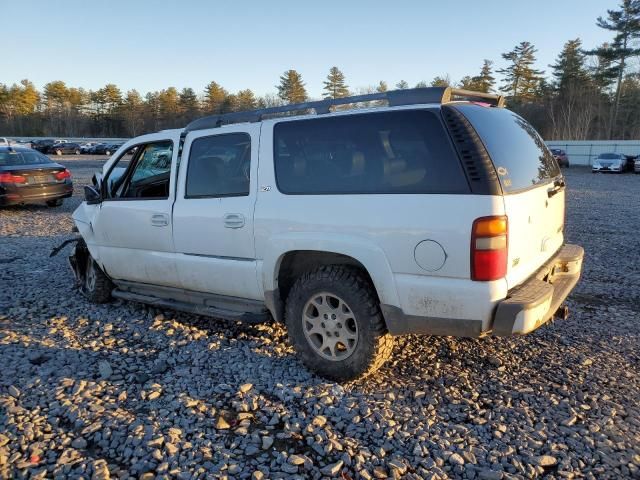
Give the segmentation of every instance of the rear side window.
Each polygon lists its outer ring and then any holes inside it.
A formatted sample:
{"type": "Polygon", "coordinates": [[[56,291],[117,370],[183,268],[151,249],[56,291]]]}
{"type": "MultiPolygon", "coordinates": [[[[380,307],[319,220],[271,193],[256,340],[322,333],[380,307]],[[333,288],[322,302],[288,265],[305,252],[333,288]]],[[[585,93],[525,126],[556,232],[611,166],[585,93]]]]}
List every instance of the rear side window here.
{"type": "Polygon", "coordinates": [[[199,138],[194,140],[191,146],[187,171],[186,188],[186,198],[228,197],[233,196],[248,196],[250,187],[251,145],[250,135],[243,133],[233,133],[199,138]]]}
{"type": "Polygon", "coordinates": [[[276,179],[279,190],[287,194],[384,194],[407,193],[469,193],[469,188],[463,170],[439,119],[434,113],[424,110],[407,110],[389,112],[349,115],[278,123],[274,130],[274,155],[276,179]]]}
{"type": "Polygon", "coordinates": [[[456,107],[471,123],[483,142],[489,154],[497,172],[504,193],[512,193],[526,189],[536,185],[548,182],[561,174],[560,170],[556,161],[540,136],[532,126],[517,114],[502,108],[489,108],[476,105],[457,105],[456,107]]]}

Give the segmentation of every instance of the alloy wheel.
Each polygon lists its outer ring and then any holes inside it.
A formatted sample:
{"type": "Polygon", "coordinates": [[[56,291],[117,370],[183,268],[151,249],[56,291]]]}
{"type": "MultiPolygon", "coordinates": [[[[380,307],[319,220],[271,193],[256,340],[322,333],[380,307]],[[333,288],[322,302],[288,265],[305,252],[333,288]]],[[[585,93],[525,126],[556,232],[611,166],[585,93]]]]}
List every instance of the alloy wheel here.
{"type": "Polygon", "coordinates": [[[326,359],[334,361],[341,361],[352,355],[356,348],[358,341],[358,328],[356,319],[351,309],[343,299],[332,293],[322,292],[313,295],[303,308],[302,322],[304,334],[309,344],[316,353],[326,359]]]}

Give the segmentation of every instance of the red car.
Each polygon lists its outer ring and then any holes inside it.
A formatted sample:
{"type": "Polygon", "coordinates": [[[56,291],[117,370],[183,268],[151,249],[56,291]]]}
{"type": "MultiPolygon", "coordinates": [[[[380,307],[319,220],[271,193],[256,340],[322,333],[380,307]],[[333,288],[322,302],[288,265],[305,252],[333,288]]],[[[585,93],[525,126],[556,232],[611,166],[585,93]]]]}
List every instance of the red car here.
{"type": "Polygon", "coordinates": [[[560,167],[568,167],[570,166],[568,157],[565,151],[561,149],[553,148],[551,148],[550,151],[560,167]]]}

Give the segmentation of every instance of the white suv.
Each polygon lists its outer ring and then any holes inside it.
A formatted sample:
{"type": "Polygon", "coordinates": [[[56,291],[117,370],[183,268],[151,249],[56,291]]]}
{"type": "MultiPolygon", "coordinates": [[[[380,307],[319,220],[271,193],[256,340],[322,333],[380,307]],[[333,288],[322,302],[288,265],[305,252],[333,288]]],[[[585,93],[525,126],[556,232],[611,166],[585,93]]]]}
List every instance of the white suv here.
{"type": "Polygon", "coordinates": [[[261,321],[271,317],[287,325],[291,341],[305,365],[328,378],[347,381],[377,369],[391,353],[393,335],[414,334],[469,336],[526,334],[550,320],[580,277],[583,248],[564,244],[565,182],[556,162],[536,131],[519,116],[503,108],[503,97],[446,88],[427,88],[383,93],[202,118],[184,128],[137,137],[122,145],[95,177],[95,187],[85,187],[85,202],[72,214],[81,235],[70,260],[82,291],[92,301],[103,302],[115,297],[222,318],[261,321]],[[379,105],[384,100],[389,105],[331,112],[331,106],[350,103],[379,105]]]}

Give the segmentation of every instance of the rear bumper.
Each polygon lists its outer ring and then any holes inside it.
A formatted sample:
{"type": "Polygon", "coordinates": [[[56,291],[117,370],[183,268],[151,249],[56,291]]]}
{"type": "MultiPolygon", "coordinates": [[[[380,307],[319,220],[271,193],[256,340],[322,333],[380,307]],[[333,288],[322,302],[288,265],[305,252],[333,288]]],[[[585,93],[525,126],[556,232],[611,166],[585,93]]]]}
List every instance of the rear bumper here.
{"type": "Polygon", "coordinates": [[[531,278],[521,285],[509,292],[509,296],[497,305],[492,334],[500,336],[519,335],[529,333],[550,320],[577,283],[580,277],[584,252],[583,248],[577,245],[564,245],[554,257],[548,262],[531,278]]]}
{"type": "Polygon", "coordinates": [[[0,206],[4,206],[24,203],[29,202],[38,202],[71,197],[73,193],[73,187],[72,183],[64,183],[60,184],[28,187],[17,187],[0,189],[0,206]]]}
{"type": "MultiPolygon", "coordinates": [[[[380,305],[390,335],[421,334],[466,337],[478,337],[489,334],[500,336],[519,335],[529,333],[550,320],[577,283],[580,277],[584,252],[581,246],[573,245],[565,245],[529,279],[502,296],[500,300],[492,301],[490,297],[473,299],[477,315],[486,307],[489,311],[486,321],[479,318],[441,317],[433,317],[407,314],[400,307],[384,304],[380,305]]],[[[470,297],[464,297],[464,301],[468,302],[470,297]]]]}

